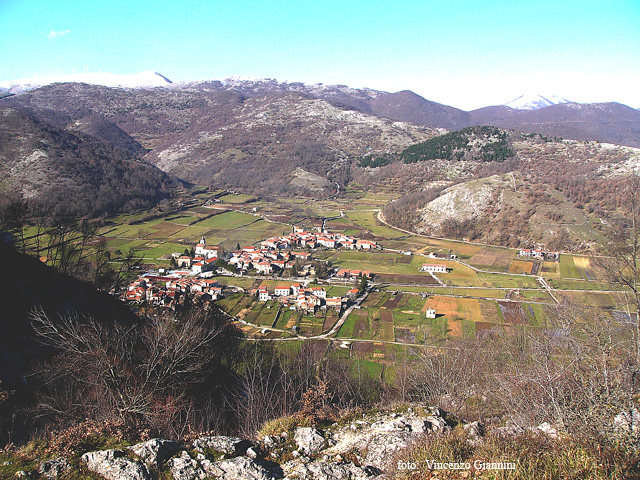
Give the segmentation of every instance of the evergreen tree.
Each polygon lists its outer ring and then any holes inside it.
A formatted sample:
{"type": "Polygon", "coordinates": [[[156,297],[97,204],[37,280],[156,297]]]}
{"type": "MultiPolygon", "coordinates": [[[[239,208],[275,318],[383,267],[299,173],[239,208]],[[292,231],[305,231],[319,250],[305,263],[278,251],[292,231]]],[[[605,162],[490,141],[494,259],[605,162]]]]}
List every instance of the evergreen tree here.
{"type": "Polygon", "coordinates": [[[364,274],[360,274],[360,276],[358,284],[358,291],[359,295],[365,292],[368,287],[368,279],[366,275],[364,274]]]}

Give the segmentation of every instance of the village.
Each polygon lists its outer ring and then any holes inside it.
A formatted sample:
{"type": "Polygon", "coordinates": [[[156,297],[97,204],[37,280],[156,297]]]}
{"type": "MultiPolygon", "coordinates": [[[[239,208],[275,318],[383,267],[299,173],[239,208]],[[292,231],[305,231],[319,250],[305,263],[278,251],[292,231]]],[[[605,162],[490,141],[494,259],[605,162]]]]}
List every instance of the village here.
{"type": "MultiPolygon", "coordinates": [[[[260,302],[266,302],[276,298],[283,306],[306,313],[329,309],[341,312],[349,301],[353,301],[359,292],[357,287],[348,291],[345,297],[328,297],[324,287],[306,287],[317,274],[317,267],[325,262],[312,262],[311,252],[318,248],[331,249],[372,250],[382,248],[375,242],[337,233],[330,233],[319,227],[317,232],[308,232],[294,226],[290,234],[266,239],[257,246],[246,246],[226,254],[217,246],[207,246],[204,236],[191,252],[172,253],[172,263],[176,268],[171,270],[159,269],[145,273],[129,284],[121,299],[134,304],[145,303],[172,309],[189,304],[203,305],[223,298],[225,293],[243,291],[254,296],[260,302]],[[245,275],[264,276],[282,276],[285,271],[287,276],[298,280],[293,282],[279,284],[271,291],[264,287],[245,290],[240,287],[220,284],[213,276],[220,275],[241,277],[245,275]],[[308,251],[297,251],[304,248],[308,251]]],[[[339,278],[355,281],[363,277],[369,279],[373,277],[370,271],[340,269],[336,272],[332,269],[325,268],[324,276],[334,275],[339,278]]]]}

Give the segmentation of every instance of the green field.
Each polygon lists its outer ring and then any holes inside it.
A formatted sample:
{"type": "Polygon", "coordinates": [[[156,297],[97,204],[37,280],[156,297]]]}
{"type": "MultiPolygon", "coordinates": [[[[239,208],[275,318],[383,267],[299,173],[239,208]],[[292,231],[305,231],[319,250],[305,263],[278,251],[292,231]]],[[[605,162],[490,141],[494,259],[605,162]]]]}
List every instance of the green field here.
{"type": "Polygon", "coordinates": [[[193,225],[210,229],[232,229],[242,227],[260,220],[257,217],[233,211],[227,211],[198,222],[193,225]]]}
{"type": "Polygon", "coordinates": [[[248,202],[254,199],[254,197],[249,195],[243,194],[229,194],[218,198],[223,203],[236,204],[240,204],[248,202]]]}
{"type": "Polygon", "coordinates": [[[376,216],[377,212],[373,211],[351,211],[346,214],[349,220],[355,224],[367,230],[371,231],[372,234],[382,238],[391,239],[399,238],[407,236],[407,234],[383,225],[377,220],[376,216]]]}

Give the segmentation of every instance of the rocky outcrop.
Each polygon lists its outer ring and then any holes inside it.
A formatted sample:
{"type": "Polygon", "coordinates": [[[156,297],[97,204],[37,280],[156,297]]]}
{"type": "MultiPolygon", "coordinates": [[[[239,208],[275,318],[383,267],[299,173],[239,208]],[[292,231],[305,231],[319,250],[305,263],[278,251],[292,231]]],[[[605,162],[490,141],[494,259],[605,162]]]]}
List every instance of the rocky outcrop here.
{"type": "Polygon", "coordinates": [[[176,453],[181,450],[180,445],[170,440],[158,439],[152,439],[127,448],[143,461],[146,465],[154,465],[159,467],[168,459],[176,453]]]}
{"type": "Polygon", "coordinates": [[[57,478],[61,474],[69,470],[70,466],[66,459],[62,458],[55,458],[44,461],[40,463],[39,472],[44,478],[57,478]]]}
{"type": "Polygon", "coordinates": [[[149,480],[150,478],[148,471],[142,463],[129,459],[123,450],[110,449],[112,450],[97,451],[86,453],[80,457],[90,471],[100,474],[107,480],[149,480]]]}
{"type": "Polygon", "coordinates": [[[207,450],[212,450],[224,454],[233,456],[244,455],[248,448],[252,447],[253,443],[250,441],[236,437],[220,436],[206,436],[195,440],[192,445],[194,449],[202,453],[203,453],[207,450]]]}
{"type": "Polygon", "coordinates": [[[323,433],[312,427],[300,427],[295,430],[294,437],[294,441],[299,451],[307,455],[313,455],[319,452],[325,446],[325,439],[323,433]]]}
{"type": "MultiPolygon", "coordinates": [[[[100,474],[108,480],[146,480],[151,478],[149,471],[168,472],[174,480],[197,480],[214,479],[237,480],[357,480],[384,478],[384,472],[395,454],[426,435],[444,434],[459,422],[437,408],[423,409],[402,408],[392,412],[372,412],[331,425],[324,429],[308,426],[303,426],[265,436],[261,442],[255,443],[238,437],[216,436],[203,436],[184,446],[168,440],[154,439],[129,447],[125,450],[107,450],[87,453],[81,457],[90,471],[100,474]]],[[[482,426],[470,424],[467,430],[474,438],[485,434],[482,426]]]]}
{"type": "Polygon", "coordinates": [[[182,451],[179,456],[170,459],[167,463],[170,472],[174,480],[204,480],[207,476],[203,468],[197,460],[191,458],[191,457],[186,451],[182,451]]]}
{"type": "Polygon", "coordinates": [[[347,425],[331,428],[327,434],[333,446],[320,453],[333,456],[346,452],[355,453],[361,465],[370,466],[384,470],[395,453],[427,434],[443,433],[451,429],[457,423],[447,419],[446,413],[438,409],[431,409],[427,411],[416,412],[410,408],[402,412],[386,412],[368,415],[347,425]]]}
{"type": "Polygon", "coordinates": [[[344,463],[320,461],[314,461],[309,463],[293,462],[284,467],[288,473],[286,478],[301,480],[368,480],[376,477],[383,472],[373,467],[360,467],[351,462],[344,463]]]}
{"type": "Polygon", "coordinates": [[[237,458],[212,463],[207,466],[206,472],[215,478],[219,478],[227,480],[272,480],[282,478],[282,473],[281,469],[276,467],[268,468],[265,464],[246,457],[236,457],[237,458]]]}

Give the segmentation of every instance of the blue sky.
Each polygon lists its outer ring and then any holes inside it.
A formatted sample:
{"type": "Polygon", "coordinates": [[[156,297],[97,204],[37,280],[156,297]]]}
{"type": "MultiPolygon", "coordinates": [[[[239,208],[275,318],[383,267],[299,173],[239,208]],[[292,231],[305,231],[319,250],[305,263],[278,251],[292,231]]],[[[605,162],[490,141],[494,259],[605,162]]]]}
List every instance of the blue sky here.
{"type": "Polygon", "coordinates": [[[428,99],[466,109],[507,102],[523,93],[556,94],[577,101],[618,101],[640,109],[640,0],[520,1],[368,1],[352,0],[313,2],[271,0],[235,2],[217,0],[181,2],[175,0],[86,2],[57,0],[0,0],[0,81],[85,71],[129,74],[154,70],[174,81],[219,78],[231,76],[268,77],[284,81],[320,82],[395,91],[409,89],[428,99]]]}

